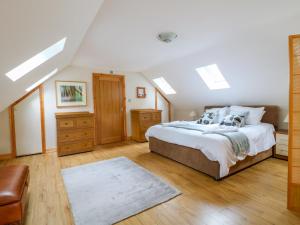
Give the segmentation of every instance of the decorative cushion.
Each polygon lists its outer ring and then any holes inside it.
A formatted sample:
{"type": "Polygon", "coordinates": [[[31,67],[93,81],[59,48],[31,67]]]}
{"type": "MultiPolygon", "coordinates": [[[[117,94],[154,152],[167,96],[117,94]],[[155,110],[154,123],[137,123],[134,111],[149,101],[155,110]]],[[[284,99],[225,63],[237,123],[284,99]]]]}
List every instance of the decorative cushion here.
{"type": "Polygon", "coordinates": [[[224,107],[222,108],[215,108],[207,109],[206,112],[213,112],[217,114],[217,115],[215,119],[214,123],[221,123],[225,117],[226,116],[227,116],[230,110],[229,107],[224,107]]]}
{"type": "Polygon", "coordinates": [[[246,124],[251,125],[256,125],[260,124],[263,116],[265,112],[263,107],[256,108],[252,107],[235,106],[231,106],[230,109],[231,111],[238,112],[243,112],[248,111],[248,115],[246,117],[246,124]]]}
{"type": "Polygon", "coordinates": [[[245,120],[247,113],[236,113],[232,112],[232,113],[226,116],[220,124],[220,125],[231,126],[241,127],[245,126],[245,120]]]}
{"type": "Polygon", "coordinates": [[[213,112],[204,112],[203,114],[197,122],[199,124],[203,124],[205,125],[212,124],[214,123],[217,116],[217,114],[213,112]]]}

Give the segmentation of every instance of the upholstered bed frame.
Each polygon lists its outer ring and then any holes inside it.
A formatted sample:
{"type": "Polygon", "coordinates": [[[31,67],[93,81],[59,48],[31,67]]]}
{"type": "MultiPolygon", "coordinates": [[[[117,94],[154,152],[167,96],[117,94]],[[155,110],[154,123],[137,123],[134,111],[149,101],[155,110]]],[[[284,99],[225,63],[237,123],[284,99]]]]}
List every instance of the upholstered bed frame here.
{"type": "MultiPolygon", "coordinates": [[[[207,158],[200,150],[184,146],[174,144],[163,141],[153,137],[149,137],[149,147],[151,151],[171,159],[211,176],[217,180],[220,180],[220,164],[216,161],[212,161],[207,158]]],[[[273,149],[271,149],[264,151],[260,153],[255,156],[247,156],[244,160],[236,162],[238,163],[231,167],[228,176],[233,174],[248,167],[266,159],[273,155],[273,149]]],[[[261,106],[257,105],[249,107],[265,107],[266,112],[262,118],[262,122],[267,123],[273,124],[276,130],[278,127],[278,114],[279,110],[277,106],[261,106]]],[[[206,106],[205,109],[221,107],[225,106],[206,106]]]]}

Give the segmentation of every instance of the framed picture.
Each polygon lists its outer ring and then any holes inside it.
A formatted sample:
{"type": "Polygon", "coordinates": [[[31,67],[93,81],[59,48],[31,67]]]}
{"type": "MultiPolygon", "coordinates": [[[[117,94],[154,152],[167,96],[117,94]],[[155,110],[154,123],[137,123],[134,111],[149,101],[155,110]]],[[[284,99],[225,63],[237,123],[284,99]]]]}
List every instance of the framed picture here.
{"type": "Polygon", "coordinates": [[[87,84],[86,82],[74,81],[56,81],[56,93],[57,107],[70,107],[87,106],[87,84]]]}
{"type": "Polygon", "coordinates": [[[138,87],[136,88],[137,98],[146,98],[146,88],[144,87],[138,87]]]}

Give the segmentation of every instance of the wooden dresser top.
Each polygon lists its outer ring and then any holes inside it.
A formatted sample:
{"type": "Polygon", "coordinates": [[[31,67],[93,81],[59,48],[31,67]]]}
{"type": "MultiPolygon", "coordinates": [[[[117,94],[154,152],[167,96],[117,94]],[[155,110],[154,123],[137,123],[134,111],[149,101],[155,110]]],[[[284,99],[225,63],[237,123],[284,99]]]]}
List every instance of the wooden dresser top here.
{"type": "Polygon", "coordinates": [[[93,116],[94,114],[86,111],[84,112],[63,112],[54,114],[56,115],[56,118],[61,118],[76,117],[82,117],[93,116]]]}
{"type": "Polygon", "coordinates": [[[131,112],[147,113],[151,112],[149,113],[156,112],[161,112],[162,110],[148,109],[132,109],[131,112]]]}

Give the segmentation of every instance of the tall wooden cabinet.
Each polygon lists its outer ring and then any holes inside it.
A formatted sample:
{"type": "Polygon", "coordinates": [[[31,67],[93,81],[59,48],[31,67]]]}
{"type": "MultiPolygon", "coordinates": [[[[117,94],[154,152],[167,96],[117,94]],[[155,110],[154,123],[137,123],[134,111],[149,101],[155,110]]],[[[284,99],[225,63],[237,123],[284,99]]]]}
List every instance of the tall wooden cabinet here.
{"type": "Polygon", "coordinates": [[[161,110],[147,109],[134,109],[136,110],[131,110],[131,115],[132,135],[132,139],[139,142],[144,142],[146,141],[145,134],[148,128],[154,125],[161,123],[161,110]]]}
{"type": "Polygon", "coordinates": [[[289,152],[288,185],[288,208],[300,212],[300,35],[294,35],[289,37],[290,61],[290,91],[289,126],[289,152]]]}

